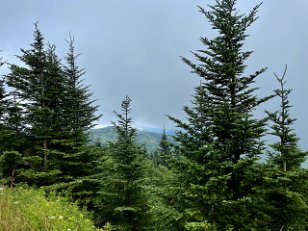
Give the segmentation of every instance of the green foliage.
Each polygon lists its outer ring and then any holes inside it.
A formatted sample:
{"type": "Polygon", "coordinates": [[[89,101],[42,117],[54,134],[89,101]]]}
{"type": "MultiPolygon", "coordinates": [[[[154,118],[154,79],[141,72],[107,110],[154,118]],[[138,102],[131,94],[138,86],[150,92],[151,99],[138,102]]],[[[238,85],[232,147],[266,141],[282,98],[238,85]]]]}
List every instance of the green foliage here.
{"type": "MultiPolygon", "coordinates": [[[[113,143],[117,141],[117,134],[113,127],[111,126],[109,127],[94,129],[96,128],[88,130],[89,138],[89,143],[92,145],[96,145],[94,144],[98,143],[103,146],[108,146],[109,142],[113,143]]],[[[159,148],[161,139],[161,135],[162,134],[148,131],[142,131],[138,130],[135,138],[136,144],[143,146],[150,152],[154,152],[159,148]]],[[[169,143],[173,143],[173,137],[169,135],[167,135],[167,140],[169,143]]]]}
{"type": "Polygon", "coordinates": [[[206,37],[200,39],[205,48],[192,53],[198,61],[197,65],[186,58],[182,58],[184,62],[192,68],[192,72],[197,74],[201,79],[200,85],[195,90],[192,102],[192,107],[184,107],[187,117],[187,122],[183,122],[177,119],[170,117],[182,131],[177,132],[176,140],[179,144],[175,150],[177,158],[176,165],[178,195],[178,208],[182,214],[184,227],[196,227],[209,223],[221,230],[232,228],[239,230],[252,225],[250,210],[247,200],[252,192],[252,188],[256,182],[249,174],[254,168],[258,155],[262,153],[264,143],[260,141],[265,131],[265,119],[259,120],[253,118],[253,110],[271,97],[258,98],[255,93],[256,89],[253,85],[257,77],[267,69],[263,68],[248,76],[244,74],[246,66],[245,62],[252,52],[243,50],[244,42],[247,36],[246,30],[257,19],[256,14],[260,5],[255,6],[247,15],[238,13],[235,0],[217,0],[215,5],[210,7],[209,11],[199,8],[201,12],[208,20],[214,30],[218,32],[217,37],[210,39],[206,37]]]}
{"type": "MultiPolygon", "coordinates": [[[[22,102],[12,106],[15,112],[22,112],[24,116],[21,118],[18,116],[12,125],[15,126],[21,123],[27,124],[20,132],[26,136],[24,140],[23,149],[19,152],[24,156],[37,156],[41,158],[41,167],[34,170],[47,173],[49,170],[54,171],[55,166],[54,159],[59,154],[59,150],[53,149],[52,144],[60,135],[60,119],[59,114],[61,110],[61,101],[64,97],[63,74],[62,76],[60,62],[55,52],[55,46],[49,45],[46,51],[44,47],[44,37],[35,23],[34,41],[31,45],[31,48],[27,50],[21,49],[22,55],[18,56],[24,66],[19,66],[12,64],[10,66],[10,73],[6,76],[8,86],[12,88],[12,92],[14,97],[14,102],[22,102]]],[[[32,179],[39,185],[48,184],[48,179],[45,180],[41,177],[32,179]]]]}
{"type": "Polygon", "coordinates": [[[170,169],[163,165],[156,165],[151,161],[147,167],[147,171],[148,181],[145,187],[148,194],[148,199],[149,211],[148,213],[151,218],[151,226],[148,230],[168,230],[173,231],[179,230],[179,222],[182,216],[180,212],[177,210],[176,203],[176,199],[177,193],[173,186],[172,182],[174,178],[173,172],[170,169]]]}
{"type": "Polygon", "coordinates": [[[24,171],[20,171],[16,178],[17,181],[38,185],[49,185],[61,182],[69,182],[78,177],[82,177],[91,173],[93,161],[96,157],[86,148],[87,138],[85,131],[92,127],[94,122],[99,116],[94,116],[97,106],[92,106],[91,94],[87,88],[82,85],[82,77],[84,70],[78,68],[72,37],[69,42],[69,50],[66,58],[67,66],[63,65],[57,55],[55,45],[48,44],[47,49],[44,42],[44,38],[36,22],[34,34],[34,41],[28,50],[21,49],[21,55],[17,57],[22,61],[22,67],[11,63],[10,72],[6,77],[6,83],[11,89],[7,111],[8,117],[5,124],[8,132],[7,141],[12,144],[7,145],[8,150],[17,150],[25,160],[22,167],[24,171]]]}
{"type": "Polygon", "coordinates": [[[96,116],[95,113],[97,110],[98,106],[93,106],[94,101],[91,100],[92,93],[89,92],[89,86],[84,86],[82,83],[83,79],[82,78],[85,73],[85,70],[77,65],[77,59],[79,54],[75,55],[74,39],[71,35],[68,41],[69,48],[67,54],[65,58],[66,62],[63,72],[65,77],[66,83],[66,91],[65,106],[63,109],[63,113],[65,117],[65,130],[69,133],[70,137],[74,143],[74,146],[78,146],[83,145],[87,142],[86,131],[91,128],[95,125],[94,123],[100,116],[96,116]]]}
{"type": "Polygon", "coordinates": [[[169,140],[167,135],[165,129],[164,129],[158,146],[156,150],[150,154],[150,157],[156,166],[163,165],[169,167],[170,167],[172,159],[173,159],[172,152],[172,144],[169,140]]]}
{"type": "Polygon", "coordinates": [[[260,186],[255,188],[256,193],[254,198],[255,202],[255,207],[259,212],[260,215],[258,225],[259,229],[272,230],[306,230],[307,228],[308,211],[306,191],[307,191],[307,185],[306,183],[308,179],[307,170],[302,169],[298,169],[291,171],[284,172],[283,170],[273,165],[265,165],[263,169],[263,174],[262,178],[263,184],[260,186]]]}
{"type": "Polygon", "coordinates": [[[271,134],[279,139],[279,141],[271,145],[274,152],[270,153],[270,157],[273,162],[280,166],[283,171],[290,170],[294,168],[299,168],[305,159],[305,156],[307,156],[307,152],[304,152],[299,149],[298,144],[299,139],[293,131],[292,126],[295,120],[290,115],[290,110],[291,106],[288,99],[291,89],[285,89],[285,83],[286,85],[285,76],[287,69],[287,65],[283,74],[281,78],[280,78],[275,74],[277,81],[279,82],[280,88],[275,90],[275,94],[280,98],[280,110],[273,112],[267,112],[270,121],[273,123],[271,127],[272,131],[271,134]]]}
{"type": "Polygon", "coordinates": [[[0,194],[0,230],[13,231],[21,230],[26,231],[43,231],[78,230],[82,231],[87,230],[97,230],[90,219],[89,215],[84,211],[81,212],[76,205],[68,203],[64,198],[57,197],[53,195],[49,195],[48,200],[45,196],[43,190],[37,190],[29,188],[18,187],[13,190],[11,190],[1,187],[0,194]]]}
{"type": "MultiPolygon", "coordinates": [[[[300,167],[306,155],[298,146],[298,138],[291,129],[295,120],[290,116],[289,89],[285,89],[285,72],[281,78],[275,75],[281,87],[275,90],[275,95],[259,98],[256,93],[255,81],[267,68],[261,69],[247,76],[245,63],[253,51],[244,51],[244,42],[248,35],[246,31],[257,18],[256,14],[261,4],[257,5],[247,14],[240,14],[236,8],[236,0],[216,0],[216,4],[209,7],[209,11],[199,8],[217,34],[213,39],[205,37],[200,39],[205,48],[192,53],[196,59],[196,64],[185,58],[181,58],[201,80],[195,91],[190,106],[185,106],[186,122],[169,116],[179,129],[176,133],[174,143],[164,130],[163,135],[136,131],[131,116],[131,99],[127,96],[121,103],[121,113],[115,113],[118,119],[112,127],[99,130],[91,129],[98,118],[95,114],[97,107],[92,104],[90,88],[82,83],[85,71],[77,65],[78,54],[75,53],[74,38],[70,36],[64,65],[57,55],[55,45],[45,44],[43,35],[35,23],[34,40],[29,49],[22,49],[18,57],[21,65],[9,64],[10,72],[0,82],[0,161],[1,183],[10,185],[11,190],[0,187],[0,230],[96,230],[86,213],[78,211],[77,205],[68,203],[67,198],[92,211],[96,224],[106,230],[144,230],[193,231],[206,230],[210,231],[253,230],[263,231],[276,230],[308,230],[307,170],[300,167]],[[254,110],[273,96],[280,97],[280,110],[268,113],[268,119],[256,119],[253,115],[254,110]],[[273,144],[268,164],[258,162],[260,154],[264,154],[265,148],[262,140],[268,120],[271,121],[271,134],[278,138],[278,142],[273,144]],[[14,187],[16,182],[25,182],[33,186],[42,186],[48,194],[48,199],[42,190],[14,187]],[[54,191],[60,192],[66,199],[55,196],[54,191]],[[92,140],[88,146],[88,134],[92,140]]],[[[0,67],[4,64],[0,58],[0,67]]]]}
{"type": "Polygon", "coordinates": [[[2,173],[2,177],[9,177],[9,181],[8,179],[7,182],[10,182],[10,187],[13,187],[16,175],[17,168],[22,162],[22,158],[21,154],[15,151],[5,151],[0,157],[0,170],[2,173]]]}
{"type": "Polygon", "coordinates": [[[131,111],[130,106],[131,101],[129,97],[126,97],[122,102],[121,106],[122,114],[116,113],[119,120],[117,123],[113,123],[118,136],[118,139],[116,143],[110,145],[110,161],[112,165],[112,169],[108,172],[108,176],[102,179],[100,193],[97,201],[97,205],[100,209],[99,215],[103,218],[102,222],[103,224],[109,221],[116,230],[142,230],[147,221],[145,214],[147,210],[147,207],[145,195],[143,187],[145,178],[144,167],[143,165],[146,153],[140,146],[136,145],[134,140],[137,130],[132,125],[132,118],[129,116],[131,111]]]}

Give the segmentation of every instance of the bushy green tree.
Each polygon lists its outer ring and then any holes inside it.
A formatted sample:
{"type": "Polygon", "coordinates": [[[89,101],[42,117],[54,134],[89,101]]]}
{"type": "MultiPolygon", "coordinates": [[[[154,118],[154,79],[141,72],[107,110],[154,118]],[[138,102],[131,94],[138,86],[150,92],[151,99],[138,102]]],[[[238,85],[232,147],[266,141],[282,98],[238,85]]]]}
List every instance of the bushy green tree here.
{"type": "Polygon", "coordinates": [[[77,65],[77,59],[80,55],[75,53],[74,39],[71,35],[68,41],[68,51],[65,58],[66,62],[64,66],[64,73],[66,80],[66,86],[67,96],[65,101],[66,105],[64,111],[66,119],[66,129],[70,134],[70,136],[75,147],[84,145],[88,141],[87,138],[86,131],[93,127],[95,125],[95,121],[100,118],[100,115],[95,115],[98,107],[92,104],[96,101],[91,99],[92,94],[89,90],[89,86],[83,86],[83,76],[85,73],[85,69],[81,68],[77,65]]]}
{"type": "Polygon", "coordinates": [[[178,184],[182,197],[179,201],[183,216],[183,226],[203,230],[204,224],[208,222],[215,226],[219,231],[231,228],[238,229],[253,228],[250,211],[252,205],[248,199],[253,192],[253,186],[258,182],[251,174],[254,170],[256,161],[263,150],[263,144],[261,139],[265,131],[265,119],[261,120],[253,118],[253,112],[258,106],[273,96],[258,98],[255,93],[257,89],[253,85],[257,77],[267,69],[263,68],[250,75],[245,74],[245,62],[252,52],[243,50],[244,41],[247,37],[247,29],[257,18],[256,14],[261,4],[255,6],[247,15],[239,13],[236,7],[236,0],[217,0],[215,5],[210,7],[209,11],[199,8],[201,12],[209,21],[213,29],[218,33],[217,37],[211,39],[204,37],[200,39],[205,48],[192,53],[199,63],[194,63],[187,58],[183,58],[184,62],[192,68],[192,72],[197,74],[201,79],[201,83],[193,97],[193,106],[184,108],[188,118],[188,123],[170,117],[182,130],[177,133],[176,139],[179,143],[178,154],[178,184]]]}
{"type": "Polygon", "coordinates": [[[270,230],[306,230],[307,228],[308,211],[306,191],[307,191],[307,170],[300,168],[307,154],[308,153],[301,150],[298,145],[299,138],[296,135],[292,126],[295,120],[291,117],[290,112],[289,94],[291,93],[291,89],[286,89],[286,82],[285,77],[287,70],[287,65],[281,78],[275,75],[280,87],[275,90],[275,94],[280,100],[280,109],[275,112],[267,112],[269,119],[272,123],[271,128],[272,130],[270,134],[278,138],[277,142],[271,145],[272,151],[269,152],[269,160],[267,172],[263,187],[259,189],[259,195],[261,195],[264,215],[266,213],[267,220],[265,223],[270,230]]]}
{"type": "Polygon", "coordinates": [[[195,94],[192,103],[192,107],[185,106],[184,109],[188,118],[187,122],[183,122],[180,120],[173,117],[169,117],[181,130],[176,132],[175,140],[177,144],[174,151],[175,158],[173,161],[173,169],[175,172],[175,179],[169,183],[173,185],[171,186],[169,191],[172,195],[177,194],[176,200],[174,200],[174,208],[181,213],[177,214],[174,221],[177,225],[177,230],[185,230],[185,227],[198,227],[202,230],[203,224],[207,224],[208,213],[205,209],[209,203],[205,197],[205,185],[209,178],[206,172],[210,170],[210,164],[214,164],[210,160],[210,144],[212,139],[211,135],[208,112],[211,107],[204,85],[200,84],[201,85],[195,88],[195,94]]]}
{"type": "Polygon", "coordinates": [[[63,73],[65,89],[65,97],[63,99],[61,111],[62,125],[62,132],[64,137],[59,144],[64,153],[60,159],[60,169],[64,177],[62,181],[67,182],[73,181],[74,179],[93,174],[93,170],[95,169],[94,162],[97,158],[96,154],[87,147],[88,142],[87,131],[95,125],[95,122],[101,115],[95,116],[98,106],[93,106],[94,100],[91,99],[92,94],[89,90],[89,87],[83,85],[83,75],[85,74],[85,70],[77,65],[77,59],[79,55],[75,55],[74,39],[71,35],[68,41],[68,51],[65,58],[66,63],[63,67],[63,73]]]}
{"type": "MultiPolygon", "coordinates": [[[[23,150],[24,155],[41,157],[42,162],[41,166],[35,170],[46,172],[42,175],[49,174],[45,171],[47,171],[49,163],[50,151],[50,143],[55,133],[53,133],[54,119],[56,116],[57,110],[50,103],[61,96],[60,89],[56,89],[54,84],[60,84],[59,79],[52,79],[59,74],[52,73],[52,64],[55,60],[52,47],[50,47],[48,54],[44,49],[44,38],[38,27],[35,23],[34,41],[31,45],[31,49],[27,50],[21,49],[22,55],[17,56],[24,65],[22,66],[18,66],[14,64],[10,65],[11,72],[7,75],[7,84],[13,89],[14,95],[18,101],[21,109],[24,115],[24,121],[26,125],[27,141],[33,146],[27,150],[23,150]]],[[[45,184],[41,173],[32,183],[45,184]]],[[[35,175],[32,169],[24,174],[26,178],[31,178],[35,175]]],[[[55,178],[59,173],[59,171],[51,171],[48,179],[55,178]]]]}
{"type": "Polygon", "coordinates": [[[102,181],[100,196],[98,201],[98,205],[101,209],[101,216],[104,223],[109,221],[115,230],[143,230],[146,228],[145,224],[147,219],[146,215],[147,205],[143,186],[145,178],[145,170],[144,161],[146,153],[140,146],[136,145],[135,140],[136,130],[132,125],[132,119],[130,115],[131,111],[130,107],[131,99],[127,96],[122,102],[121,106],[122,114],[116,113],[119,120],[113,124],[118,136],[117,141],[110,146],[110,162],[113,166],[113,170],[108,173],[108,177],[102,181]]]}
{"type": "Polygon", "coordinates": [[[43,36],[37,25],[35,23],[34,40],[29,50],[20,49],[22,54],[18,57],[23,65],[10,64],[10,72],[6,77],[7,83],[12,89],[10,101],[12,101],[8,111],[8,123],[14,138],[18,134],[24,134],[23,143],[19,144],[17,150],[26,157],[32,157],[41,158],[41,164],[37,166],[37,161],[33,164],[29,160],[24,166],[23,176],[20,180],[39,185],[48,185],[61,182],[71,182],[77,177],[88,175],[93,163],[94,155],[85,147],[87,144],[87,138],[86,131],[94,125],[94,121],[99,117],[95,115],[97,107],[92,105],[91,94],[88,88],[83,86],[81,77],[85,71],[79,69],[76,63],[77,56],[74,53],[73,39],[69,40],[69,50],[66,57],[67,65],[63,66],[56,53],[56,49],[55,45],[45,44],[43,36]]]}
{"type": "Polygon", "coordinates": [[[17,174],[17,170],[18,166],[22,163],[22,158],[21,154],[15,151],[5,151],[0,157],[0,170],[2,173],[2,177],[4,178],[8,177],[7,182],[10,182],[10,186],[11,188],[14,186],[15,178],[17,174]]]}
{"type": "MultiPolygon", "coordinates": [[[[3,153],[5,151],[14,151],[12,150],[20,151],[25,139],[25,128],[26,126],[24,121],[23,110],[21,106],[21,102],[18,102],[15,92],[6,91],[5,86],[7,79],[5,77],[0,80],[0,129],[1,133],[0,138],[0,153],[3,153]]],[[[0,67],[4,65],[5,63],[1,57],[0,62],[0,67]]]]}

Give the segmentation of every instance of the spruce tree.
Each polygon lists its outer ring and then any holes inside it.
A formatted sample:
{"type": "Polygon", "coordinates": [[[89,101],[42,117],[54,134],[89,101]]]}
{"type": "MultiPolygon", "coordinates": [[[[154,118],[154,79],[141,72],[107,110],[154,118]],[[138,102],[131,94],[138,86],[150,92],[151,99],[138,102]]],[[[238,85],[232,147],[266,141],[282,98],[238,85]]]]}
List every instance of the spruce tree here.
{"type": "Polygon", "coordinates": [[[15,99],[16,105],[23,114],[23,121],[26,125],[24,130],[27,135],[27,144],[24,145],[23,155],[41,159],[41,164],[33,164],[28,160],[28,170],[23,173],[24,179],[22,180],[41,185],[50,184],[56,180],[60,173],[58,166],[55,160],[58,158],[59,152],[53,149],[54,141],[58,139],[60,129],[59,115],[61,111],[61,102],[64,96],[63,85],[63,77],[59,60],[55,53],[55,47],[51,45],[45,50],[44,38],[36,23],[35,25],[34,41],[31,45],[31,49],[27,50],[21,49],[22,55],[18,56],[23,65],[22,67],[14,64],[10,65],[11,72],[7,75],[7,83],[12,89],[15,99]]]}
{"type": "Polygon", "coordinates": [[[212,140],[210,128],[209,111],[211,107],[209,99],[205,89],[204,84],[200,83],[200,85],[195,88],[195,92],[191,107],[185,105],[184,110],[187,115],[187,123],[170,116],[169,117],[181,130],[177,131],[175,137],[176,144],[174,152],[175,158],[173,161],[173,171],[175,171],[175,179],[170,182],[169,196],[165,195],[166,198],[171,197],[170,200],[175,203],[167,202],[172,206],[181,214],[175,214],[173,224],[178,227],[174,230],[211,230],[215,228],[207,221],[211,218],[210,212],[211,210],[211,199],[209,196],[216,192],[223,192],[225,183],[220,179],[221,185],[217,185],[213,188],[207,186],[209,179],[212,175],[208,172],[215,171],[214,167],[218,164],[211,155],[212,154],[211,145],[212,140]],[[171,199],[176,194],[176,200],[171,199]]]}
{"type": "Polygon", "coordinates": [[[161,139],[158,147],[151,156],[151,158],[156,166],[158,167],[160,165],[169,166],[170,163],[169,163],[172,156],[171,151],[171,145],[167,137],[166,131],[164,128],[163,131],[161,139]]]}
{"type": "Polygon", "coordinates": [[[98,106],[92,106],[93,102],[90,98],[92,94],[89,90],[89,87],[84,87],[82,83],[82,77],[85,73],[84,69],[80,69],[77,64],[77,59],[79,55],[75,55],[74,39],[70,36],[68,43],[68,51],[65,58],[65,63],[63,66],[63,73],[65,89],[65,97],[62,103],[63,131],[62,131],[65,138],[62,140],[61,147],[65,153],[60,160],[60,168],[64,176],[63,181],[68,182],[77,177],[81,177],[89,174],[89,169],[91,169],[92,162],[94,157],[89,153],[90,151],[85,147],[88,141],[86,132],[95,125],[94,121],[101,117],[95,115],[98,106]]]}
{"type": "Polygon", "coordinates": [[[256,88],[252,86],[258,76],[266,70],[264,67],[253,74],[246,76],[244,73],[246,66],[244,62],[251,55],[252,51],[243,51],[243,45],[247,36],[246,31],[249,26],[257,19],[256,14],[260,5],[255,6],[248,15],[243,15],[239,14],[235,7],[236,0],[218,0],[215,5],[210,7],[212,11],[206,11],[202,8],[199,9],[206,17],[212,26],[219,34],[215,39],[209,39],[205,37],[200,39],[207,49],[192,53],[200,63],[196,65],[184,57],[182,60],[192,68],[194,73],[198,74],[203,80],[208,97],[211,103],[211,111],[209,114],[212,126],[211,130],[215,145],[219,151],[222,159],[237,163],[241,157],[247,155],[251,157],[260,154],[260,144],[259,140],[264,131],[264,121],[256,120],[252,118],[252,113],[255,108],[270,97],[258,98],[255,94],[256,88]]]}
{"type": "MultiPolygon", "coordinates": [[[[0,156],[6,148],[6,143],[7,133],[5,123],[5,113],[7,113],[7,94],[4,87],[4,81],[2,78],[0,81],[0,156]]],[[[2,60],[2,58],[0,58],[0,68],[4,63],[2,60]]]]}
{"type": "Polygon", "coordinates": [[[161,139],[159,145],[159,150],[167,154],[168,153],[170,153],[170,145],[168,141],[166,133],[166,129],[164,127],[161,139]]]}
{"type": "Polygon", "coordinates": [[[131,111],[130,107],[131,99],[127,96],[122,102],[121,107],[122,113],[120,114],[115,112],[118,119],[117,123],[113,122],[114,128],[118,136],[117,141],[113,144],[111,144],[110,153],[114,167],[114,171],[107,173],[109,175],[102,182],[102,187],[99,198],[98,205],[101,209],[101,215],[103,222],[110,222],[115,230],[141,230],[145,229],[145,224],[147,219],[145,214],[147,209],[145,194],[142,187],[144,183],[144,159],[146,154],[144,150],[135,143],[136,130],[132,125],[132,119],[130,115],[131,111]]]}
{"type": "Polygon", "coordinates": [[[70,135],[75,147],[84,145],[87,141],[86,131],[87,131],[95,125],[95,121],[100,118],[100,115],[94,115],[98,107],[93,105],[95,100],[91,100],[92,93],[89,90],[89,86],[83,86],[83,76],[85,73],[85,69],[81,68],[77,65],[77,60],[80,55],[75,53],[74,39],[71,35],[68,41],[68,51],[65,58],[66,62],[64,66],[64,74],[66,79],[67,93],[65,109],[65,117],[67,118],[66,122],[67,122],[66,128],[70,135]]]}
{"type": "Polygon", "coordinates": [[[268,170],[264,187],[259,190],[262,197],[264,207],[264,211],[270,219],[266,222],[271,230],[306,230],[308,218],[307,215],[307,196],[306,196],[308,173],[306,169],[300,169],[307,153],[301,150],[298,145],[299,139],[293,131],[292,126],[295,120],[290,114],[291,107],[289,100],[289,96],[292,91],[286,88],[286,82],[285,77],[287,70],[287,65],[281,78],[274,73],[280,87],[274,91],[276,95],[280,100],[280,110],[273,112],[267,112],[269,119],[272,123],[271,128],[273,132],[269,133],[278,138],[277,142],[271,145],[272,150],[269,156],[268,170]]]}
{"type": "Polygon", "coordinates": [[[298,146],[298,141],[299,139],[293,131],[292,126],[296,119],[292,118],[290,115],[290,108],[292,107],[289,102],[289,95],[293,90],[285,88],[286,82],[285,77],[287,69],[287,65],[281,78],[274,74],[278,82],[279,82],[280,88],[275,90],[275,95],[280,98],[280,110],[273,112],[267,112],[269,118],[272,123],[272,130],[271,134],[275,136],[279,139],[278,142],[271,145],[275,153],[270,153],[271,159],[285,172],[291,169],[300,167],[300,166],[305,159],[307,153],[300,150],[298,146]]]}
{"type": "Polygon", "coordinates": [[[255,93],[257,89],[253,85],[257,77],[267,69],[265,67],[250,75],[245,74],[245,62],[252,52],[243,50],[244,42],[248,35],[246,31],[257,18],[256,14],[261,4],[254,7],[247,15],[240,14],[235,7],[237,0],[217,0],[215,5],[210,7],[209,12],[200,7],[200,11],[209,21],[213,29],[218,32],[218,36],[212,39],[206,37],[200,38],[205,48],[192,53],[198,61],[197,65],[186,58],[182,60],[192,68],[192,72],[198,75],[202,81],[201,85],[194,96],[195,107],[184,109],[188,116],[188,123],[172,118],[183,131],[178,132],[176,138],[180,144],[178,149],[179,161],[178,170],[183,177],[179,179],[179,186],[183,188],[183,197],[181,203],[184,203],[184,224],[186,228],[198,230],[206,227],[208,222],[216,226],[219,231],[228,228],[242,229],[249,226],[251,221],[249,211],[250,203],[247,199],[252,192],[257,180],[252,178],[250,172],[254,170],[255,162],[263,149],[262,137],[265,131],[265,119],[260,120],[253,118],[253,112],[258,106],[273,96],[258,98],[255,93]]]}

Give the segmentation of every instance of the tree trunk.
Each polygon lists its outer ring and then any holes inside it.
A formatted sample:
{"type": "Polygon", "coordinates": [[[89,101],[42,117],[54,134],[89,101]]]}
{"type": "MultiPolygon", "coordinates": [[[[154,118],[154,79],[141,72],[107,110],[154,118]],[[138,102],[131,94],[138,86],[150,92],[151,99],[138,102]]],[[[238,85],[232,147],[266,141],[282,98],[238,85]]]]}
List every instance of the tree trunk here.
{"type": "Polygon", "coordinates": [[[283,171],[286,172],[287,170],[287,164],[285,160],[283,160],[283,171]]]}
{"type": "Polygon", "coordinates": [[[43,145],[44,154],[43,163],[43,167],[45,171],[47,168],[48,156],[47,158],[48,152],[47,140],[44,140],[43,145]]]}

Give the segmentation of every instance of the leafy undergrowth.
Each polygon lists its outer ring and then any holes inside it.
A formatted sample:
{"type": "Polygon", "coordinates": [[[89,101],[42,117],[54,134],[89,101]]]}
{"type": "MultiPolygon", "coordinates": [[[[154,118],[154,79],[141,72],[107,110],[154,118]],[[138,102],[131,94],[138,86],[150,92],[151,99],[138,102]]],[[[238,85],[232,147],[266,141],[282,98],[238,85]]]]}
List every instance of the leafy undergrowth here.
{"type": "Polygon", "coordinates": [[[68,202],[63,198],[52,195],[48,199],[46,198],[43,190],[40,190],[26,187],[17,187],[12,190],[4,187],[0,187],[0,230],[11,231],[87,231],[102,231],[104,230],[95,228],[87,213],[79,210],[77,206],[68,202]]]}

